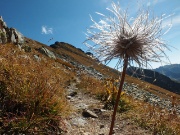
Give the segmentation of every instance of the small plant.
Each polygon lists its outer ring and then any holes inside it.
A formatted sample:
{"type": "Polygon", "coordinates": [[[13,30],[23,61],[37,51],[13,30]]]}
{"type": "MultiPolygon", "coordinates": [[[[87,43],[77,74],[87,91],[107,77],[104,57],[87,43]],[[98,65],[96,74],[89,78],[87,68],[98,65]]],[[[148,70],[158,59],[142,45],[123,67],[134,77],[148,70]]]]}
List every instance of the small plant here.
{"type": "MultiPolygon", "coordinates": [[[[117,94],[118,92],[118,84],[119,80],[117,79],[107,79],[106,78],[104,87],[105,91],[105,95],[104,93],[101,98],[105,101],[105,105],[104,108],[106,109],[110,109],[110,110],[114,108],[117,94]]],[[[122,92],[121,95],[121,99],[119,100],[118,111],[119,112],[123,112],[128,111],[131,107],[130,103],[128,98],[124,92],[122,92]]]]}

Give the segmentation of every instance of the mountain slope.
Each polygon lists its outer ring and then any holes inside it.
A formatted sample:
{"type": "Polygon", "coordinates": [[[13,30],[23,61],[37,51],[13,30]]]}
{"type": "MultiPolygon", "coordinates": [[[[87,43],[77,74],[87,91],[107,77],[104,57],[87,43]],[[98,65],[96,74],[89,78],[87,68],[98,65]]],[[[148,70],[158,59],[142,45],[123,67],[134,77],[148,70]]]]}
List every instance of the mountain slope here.
{"type": "MultiPolygon", "coordinates": [[[[85,118],[81,115],[81,110],[74,111],[72,116],[67,116],[70,112],[68,103],[66,99],[66,90],[72,82],[76,84],[78,88],[74,93],[70,93],[70,102],[73,102],[77,100],[80,102],[79,106],[86,105],[82,97],[80,97],[75,99],[71,96],[75,94],[83,96],[84,94],[91,93],[85,97],[88,98],[95,94],[104,99],[104,95],[106,95],[106,88],[103,82],[110,78],[117,79],[120,73],[117,71],[101,64],[96,60],[77,48],[67,43],[58,42],[58,46],[52,45],[48,46],[28,38],[24,38],[24,44],[18,47],[12,44],[1,45],[1,53],[0,57],[1,63],[0,86],[1,90],[1,99],[3,99],[3,106],[8,106],[8,108],[2,108],[6,112],[2,113],[4,119],[9,114],[15,113],[19,115],[8,116],[12,124],[7,126],[0,127],[3,132],[1,133],[6,133],[5,131],[10,128],[12,129],[10,133],[33,133],[39,131],[43,132],[48,132],[48,134],[57,134],[55,133],[68,130],[64,126],[64,117],[68,118],[73,116],[74,120],[77,122],[77,116],[82,117],[80,121],[85,118]],[[29,122],[38,123],[37,125],[33,124],[29,125],[29,122]],[[60,129],[56,122],[60,121],[60,129]],[[2,95],[6,95],[5,101],[2,95]],[[48,126],[50,120],[52,126],[48,126]],[[14,123],[19,124],[13,127],[14,123]],[[11,103],[11,105],[7,105],[7,103],[11,103]],[[4,86],[8,88],[6,90],[4,86]],[[12,88],[15,91],[11,91],[12,88]],[[28,129],[25,131],[22,129],[28,129]],[[15,122],[15,117],[17,118],[15,122]]],[[[133,78],[127,75],[126,78],[126,84],[128,84],[125,88],[130,95],[134,96],[134,98],[138,98],[144,90],[150,91],[155,94],[166,100],[164,101],[168,102],[168,107],[170,107],[170,95],[176,95],[153,85],[149,88],[144,87],[149,84],[133,78]],[[136,91],[132,93],[131,89],[137,88],[137,84],[140,93],[136,91]],[[134,93],[138,93],[135,96],[134,93]]],[[[141,110],[141,113],[135,114],[144,118],[144,112],[147,116],[147,111],[142,110],[146,104],[142,105],[142,103],[133,99],[128,99],[128,103],[131,101],[138,107],[137,110],[141,110]]],[[[111,119],[103,119],[110,116],[110,110],[108,114],[100,111],[98,114],[104,116],[96,121],[102,120],[98,123],[106,123],[105,127],[108,128],[109,120],[111,119]]],[[[129,112],[128,117],[123,113],[123,117],[132,123],[133,115],[133,110],[129,112]]],[[[93,124],[92,121],[86,121],[89,127],[93,124]]],[[[133,133],[134,124],[126,124],[130,126],[133,133]]],[[[0,122],[7,124],[6,118],[0,122]]],[[[101,104],[97,103],[92,105],[94,107],[101,104]]],[[[158,98],[151,95],[150,99],[158,98]]],[[[89,98],[87,101],[96,102],[89,98]]],[[[141,129],[141,133],[145,134],[145,131],[141,129]]],[[[150,94],[145,92],[144,96],[148,95],[150,94]]],[[[127,120],[121,120],[126,123],[127,120]]],[[[74,121],[66,121],[70,122],[74,123],[74,121]]],[[[117,133],[122,132],[117,130],[117,133]]],[[[139,131],[140,134],[140,129],[137,127],[139,131]]],[[[149,103],[153,102],[149,100],[149,103]]],[[[127,102],[123,102],[124,105],[127,102]]],[[[89,107],[88,109],[93,109],[89,107]]]]}
{"type": "Polygon", "coordinates": [[[165,89],[175,93],[180,94],[180,83],[176,82],[172,80],[168,77],[155,71],[150,70],[146,69],[140,69],[135,67],[131,67],[127,69],[126,73],[131,76],[138,78],[140,78],[140,79],[150,83],[158,86],[165,89]]]}
{"type": "Polygon", "coordinates": [[[162,66],[158,68],[154,69],[156,71],[162,74],[167,76],[172,79],[180,82],[180,64],[170,64],[172,65],[168,65],[162,66]]]}

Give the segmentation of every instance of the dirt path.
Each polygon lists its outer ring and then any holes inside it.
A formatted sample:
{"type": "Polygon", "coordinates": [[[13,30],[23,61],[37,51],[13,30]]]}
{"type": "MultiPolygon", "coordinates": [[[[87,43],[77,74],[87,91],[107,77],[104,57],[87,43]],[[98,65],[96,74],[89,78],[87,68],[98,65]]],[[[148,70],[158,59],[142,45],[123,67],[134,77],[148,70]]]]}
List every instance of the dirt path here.
{"type": "MultiPolygon", "coordinates": [[[[72,106],[74,111],[70,118],[66,120],[67,132],[65,135],[108,135],[109,131],[110,123],[111,119],[112,111],[101,109],[103,108],[103,104],[98,100],[97,100],[91,96],[92,95],[82,93],[81,91],[76,88],[76,85],[77,84],[73,83],[68,87],[67,91],[68,95],[67,97],[69,101],[71,106],[72,106]],[[82,115],[87,111],[96,116],[88,116],[82,115]],[[98,118],[94,118],[92,117],[97,117],[98,118]]],[[[153,134],[146,130],[139,127],[132,122],[128,119],[124,119],[118,114],[117,116],[115,125],[114,130],[114,135],[150,135],[153,134]]]]}

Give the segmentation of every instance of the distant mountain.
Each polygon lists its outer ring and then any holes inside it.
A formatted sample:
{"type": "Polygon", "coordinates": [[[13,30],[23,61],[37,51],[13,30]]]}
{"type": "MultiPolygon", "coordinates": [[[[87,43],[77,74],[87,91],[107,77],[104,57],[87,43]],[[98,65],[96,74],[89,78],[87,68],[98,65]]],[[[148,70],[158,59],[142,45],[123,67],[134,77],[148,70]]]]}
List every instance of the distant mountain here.
{"type": "Polygon", "coordinates": [[[164,75],[165,75],[174,80],[180,82],[180,64],[172,64],[170,65],[161,66],[161,67],[155,69],[155,71],[156,71],[164,75]]]}
{"type": "Polygon", "coordinates": [[[143,80],[152,84],[156,85],[160,87],[168,90],[175,93],[180,94],[180,83],[176,82],[177,81],[172,80],[168,77],[162,74],[155,71],[154,71],[147,69],[142,69],[134,67],[129,67],[126,71],[127,74],[134,77],[139,78],[142,80],[143,80]]]}

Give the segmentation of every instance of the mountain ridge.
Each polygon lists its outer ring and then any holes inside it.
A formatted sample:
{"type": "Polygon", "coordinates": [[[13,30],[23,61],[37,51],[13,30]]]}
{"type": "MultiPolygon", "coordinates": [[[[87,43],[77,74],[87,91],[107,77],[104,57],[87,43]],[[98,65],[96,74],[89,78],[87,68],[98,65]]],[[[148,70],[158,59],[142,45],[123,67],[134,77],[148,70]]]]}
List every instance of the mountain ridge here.
{"type": "Polygon", "coordinates": [[[165,89],[171,91],[175,93],[180,94],[180,83],[176,82],[172,80],[168,77],[162,74],[152,70],[146,69],[142,69],[135,67],[129,67],[126,72],[129,75],[134,77],[139,78],[142,80],[146,81],[152,84],[156,85],[165,89]]]}
{"type": "Polygon", "coordinates": [[[173,64],[169,65],[161,66],[159,68],[153,69],[156,71],[169,77],[172,79],[177,81],[180,82],[180,64],[173,64]]]}

